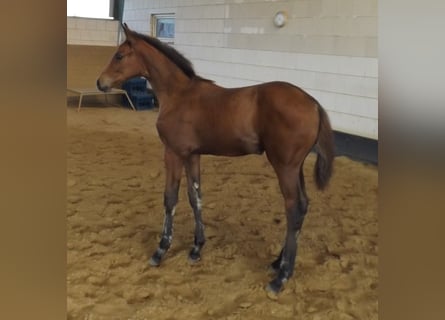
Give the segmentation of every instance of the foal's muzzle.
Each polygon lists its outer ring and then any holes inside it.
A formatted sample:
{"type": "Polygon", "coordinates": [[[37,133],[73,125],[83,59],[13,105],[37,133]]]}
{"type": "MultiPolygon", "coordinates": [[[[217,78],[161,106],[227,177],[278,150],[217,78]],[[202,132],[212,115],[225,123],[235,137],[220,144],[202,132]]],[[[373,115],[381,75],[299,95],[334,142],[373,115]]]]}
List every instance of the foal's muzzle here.
{"type": "Polygon", "coordinates": [[[101,86],[100,81],[98,78],[96,83],[97,87],[99,90],[104,92],[109,91],[109,87],[107,86],[101,86]]]}

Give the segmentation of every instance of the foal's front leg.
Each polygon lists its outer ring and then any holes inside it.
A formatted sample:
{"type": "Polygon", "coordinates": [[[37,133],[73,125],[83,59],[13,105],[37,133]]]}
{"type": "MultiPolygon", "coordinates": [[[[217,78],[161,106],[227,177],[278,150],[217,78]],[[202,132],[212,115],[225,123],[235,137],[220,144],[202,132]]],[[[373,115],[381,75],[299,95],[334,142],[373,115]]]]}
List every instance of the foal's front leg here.
{"type": "Polygon", "coordinates": [[[178,201],[178,194],[183,166],[183,160],[170,150],[166,148],[165,153],[166,179],[164,197],[164,203],[165,211],[164,222],[159,246],[148,263],[153,266],[158,266],[171,244],[173,231],[173,217],[175,213],[175,208],[178,201]]]}
{"type": "Polygon", "coordinates": [[[204,230],[204,226],[202,221],[201,210],[201,197],[200,174],[200,155],[192,155],[186,160],[185,164],[188,188],[188,192],[189,202],[194,214],[195,222],[194,245],[189,254],[189,261],[194,262],[199,261],[201,256],[200,252],[205,242],[204,230]]]}

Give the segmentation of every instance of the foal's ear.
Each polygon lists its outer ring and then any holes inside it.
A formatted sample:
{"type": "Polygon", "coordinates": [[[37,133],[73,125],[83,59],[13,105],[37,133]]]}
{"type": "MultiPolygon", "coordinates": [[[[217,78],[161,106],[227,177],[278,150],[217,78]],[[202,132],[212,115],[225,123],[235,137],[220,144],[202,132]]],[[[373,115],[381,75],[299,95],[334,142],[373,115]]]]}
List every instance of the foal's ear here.
{"type": "Polygon", "coordinates": [[[125,23],[121,24],[121,25],[124,31],[126,38],[127,41],[131,44],[133,44],[134,40],[133,33],[133,31],[129,29],[128,25],[125,23]]]}

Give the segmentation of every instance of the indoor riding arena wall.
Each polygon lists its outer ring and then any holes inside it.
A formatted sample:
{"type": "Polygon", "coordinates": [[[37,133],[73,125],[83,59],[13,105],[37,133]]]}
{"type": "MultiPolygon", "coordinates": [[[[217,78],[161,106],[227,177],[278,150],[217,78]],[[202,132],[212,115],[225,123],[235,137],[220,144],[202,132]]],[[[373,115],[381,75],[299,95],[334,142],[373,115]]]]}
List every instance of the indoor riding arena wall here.
{"type": "MultiPolygon", "coordinates": [[[[118,42],[118,34],[119,22],[112,20],[72,17],[67,17],[67,88],[95,88],[98,75],[109,61],[116,49],[118,42]]],[[[92,103],[96,105],[101,104],[105,100],[103,96],[86,96],[83,103],[92,103]]],[[[77,96],[68,96],[68,104],[75,104],[78,98],[77,96]]],[[[111,102],[118,103],[120,97],[112,96],[107,98],[111,102]]]]}
{"type": "Polygon", "coordinates": [[[173,14],[175,23],[174,46],[191,60],[199,74],[225,87],[238,87],[276,80],[287,81],[301,87],[317,98],[327,111],[335,130],[349,134],[378,140],[378,109],[377,0],[239,0],[180,0],[154,1],[126,0],[122,19],[134,30],[148,34],[154,34],[153,21],[158,14],[173,14]],[[276,27],[273,22],[275,13],[284,12],[287,18],[284,26],[276,27]]]}

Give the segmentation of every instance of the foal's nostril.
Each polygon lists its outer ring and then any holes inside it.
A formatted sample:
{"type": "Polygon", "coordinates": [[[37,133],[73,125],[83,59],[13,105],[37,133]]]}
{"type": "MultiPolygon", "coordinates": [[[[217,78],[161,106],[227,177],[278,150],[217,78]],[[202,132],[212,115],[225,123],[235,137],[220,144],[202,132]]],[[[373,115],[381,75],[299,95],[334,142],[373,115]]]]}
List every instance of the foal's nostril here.
{"type": "Polygon", "coordinates": [[[99,79],[98,78],[96,84],[98,89],[101,91],[103,91],[100,85],[99,79]]]}

